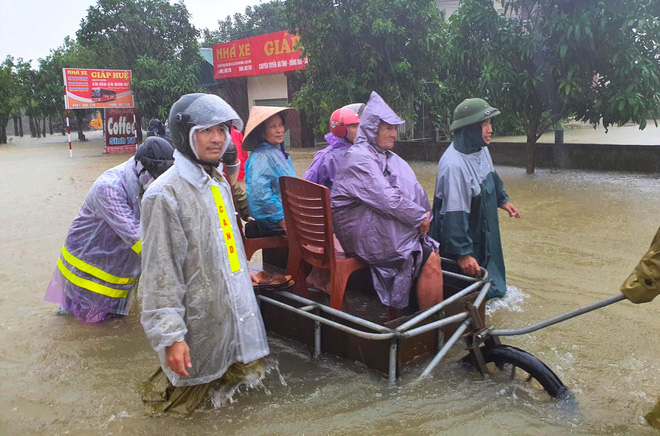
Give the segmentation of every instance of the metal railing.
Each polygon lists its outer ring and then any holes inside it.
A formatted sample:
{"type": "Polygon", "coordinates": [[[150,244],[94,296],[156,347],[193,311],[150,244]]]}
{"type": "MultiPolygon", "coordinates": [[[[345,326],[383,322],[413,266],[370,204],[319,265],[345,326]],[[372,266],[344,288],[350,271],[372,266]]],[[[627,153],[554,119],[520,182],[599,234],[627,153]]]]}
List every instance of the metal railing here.
{"type": "MultiPolygon", "coordinates": [[[[441,312],[449,305],[472,293],[479,292],[474,304],[477,308],[482,304],[490,286],[487,272],[482,268],[482,278],[478,279],[447,271],[443,271],[444,276],[457,278],[473,283],[462,290],[432,307],[420,313],[396,328],[390,328],[332,308],[328,306],[286,291],[268,292],[277,294],[303,306],[296,307],[262,294],[256,296],[261,304],[267,303],[309,319],[315,322],[314,338],[314,356],[318,357],[321,353],[321,324],[325,325],[347,333],[360,338],[377,341],[390,340],[390,345],[388,379],[393,382],[396,378],[396,360],[398,352],[398,340],[411,338],[433,330],[439,330],[445,326],[462,322],[456,333],[444,344],[420,377],[428,375],[442,359],[470,325],[471,321],[467,311],[422,325],[419,324],[432,316],[441,312]],[[321,312],[332,316],[337,319],[352,323],[360,328],[352,327],[319,315],[321,312]]],[[[452,263],[452,260],[443,258],[442,261],[452,263]]],[[[443,334],[439,331],[439,336],[443,334]]]]}

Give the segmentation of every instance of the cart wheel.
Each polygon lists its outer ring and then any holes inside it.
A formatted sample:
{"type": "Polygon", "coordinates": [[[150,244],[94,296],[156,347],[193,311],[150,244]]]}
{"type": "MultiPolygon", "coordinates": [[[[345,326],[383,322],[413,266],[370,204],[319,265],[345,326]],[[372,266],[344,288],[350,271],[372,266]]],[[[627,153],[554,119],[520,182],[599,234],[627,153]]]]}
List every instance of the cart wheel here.
{"type": "MultiPolygon", "coordinates": [[[[525,351],[515,347],[504,345],[496,345],[492,346],[483,346],[481,350],[485,363],[494,363],[499,370],[509,372],[512,379],[517,376],[523,376],[523,379],[527,382],[537,381],[549,395],[555,398],[564,398],[570,395],[569,389],[565,386],[554,372],[538,358],[525,351]]],[[[471,356],[469,355],[463,358],[463,362],[471,362],[471,356]]]]}

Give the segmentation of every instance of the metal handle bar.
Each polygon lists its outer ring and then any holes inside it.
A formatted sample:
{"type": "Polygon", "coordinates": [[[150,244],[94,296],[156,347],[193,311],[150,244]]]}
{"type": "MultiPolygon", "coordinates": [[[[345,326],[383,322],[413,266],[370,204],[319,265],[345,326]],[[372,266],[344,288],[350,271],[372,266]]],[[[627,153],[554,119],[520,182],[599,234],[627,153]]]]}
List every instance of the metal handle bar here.
{"type": "Polygon", "coordinates": [[[519,329],[504,329],[490,330],[486,335],[493,336],[513,336],[527,334],[541,329],[592,311],[626,299],[624,295],[620,293],[608,298],[573,311],[562,314],[541,322],[519,329]]]}

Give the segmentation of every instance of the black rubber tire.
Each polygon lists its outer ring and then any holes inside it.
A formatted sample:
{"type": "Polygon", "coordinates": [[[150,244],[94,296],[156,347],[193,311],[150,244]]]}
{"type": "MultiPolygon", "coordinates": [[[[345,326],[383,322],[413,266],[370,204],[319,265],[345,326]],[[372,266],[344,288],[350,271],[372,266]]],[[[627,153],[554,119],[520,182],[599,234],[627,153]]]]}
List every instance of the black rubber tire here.
{"type": "MultiPolygon", "coordinates": [[[[564,398],[570,395],[569,390],[552,370],[540,360],[531,354],[518,348],[506,345],[496,345],[492,346],[485,346],[480,349],[486,363],[494,363],[498,366],[502,364],[507,363],[519,368],[525,371],[542,385],[546,392],[551,396],[555,398],[564,398]]],[[[463,361],[472,362],[469,354],[463,361]]]]}

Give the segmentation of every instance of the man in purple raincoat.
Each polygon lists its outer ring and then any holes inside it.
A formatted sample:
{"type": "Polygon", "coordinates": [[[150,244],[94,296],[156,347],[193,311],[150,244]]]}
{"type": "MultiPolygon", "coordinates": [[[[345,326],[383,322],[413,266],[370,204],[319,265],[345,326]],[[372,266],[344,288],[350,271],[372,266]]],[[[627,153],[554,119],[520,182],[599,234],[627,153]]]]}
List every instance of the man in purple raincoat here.
{"type": "Polygon", "coordinates": [[[392,151],[397,134],[397,126],[404,123],[382,99],[377,93],[373,92],[362,115],[354,145],[346,153],[344,167],[338,170],[331,194],[334,230],[346,253],[360,258],[369,263],[374,286],[383,304],[398,309],[408,307],[411,287],[416,283],[417,301],[420,309],[426,309],[442,301],[442,274],[437,242],[426,236],[430,226],[430,206],[427,196],[409,165],[392,151]]]}
{"type": "Polygon", "coordinates": [[[357,103],[348,105],[334,111],[331,116],[329,121],[330,131],[325,137],[329,144],[326,148],[317,152],[311,164],[304,174],[303,179],[316,183],[321,184],[331,189],[337,170],[342,167],[345,154],[352,145],[356,137],[361,114],[365,106],[364,104],[357,103]]]}
{"type": "Polygon", "coordinates": [[[138,148],[135,155],[125,162],[104,172],[93,184],[77,216],[71,225],[46,294],[46,301],[59,304],[61,308],[87,323],[98,323],[116,315],[127,315],[141,270],[141,243],[139,230],[140,198],[149,184],[172,165],[174,149],[168,141],[159,137],[149,137],[138,148]]]}

